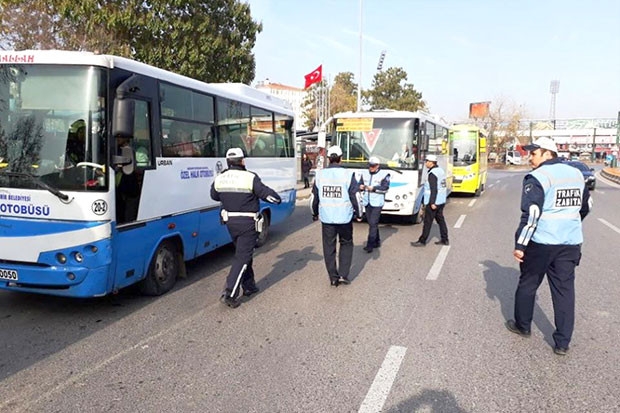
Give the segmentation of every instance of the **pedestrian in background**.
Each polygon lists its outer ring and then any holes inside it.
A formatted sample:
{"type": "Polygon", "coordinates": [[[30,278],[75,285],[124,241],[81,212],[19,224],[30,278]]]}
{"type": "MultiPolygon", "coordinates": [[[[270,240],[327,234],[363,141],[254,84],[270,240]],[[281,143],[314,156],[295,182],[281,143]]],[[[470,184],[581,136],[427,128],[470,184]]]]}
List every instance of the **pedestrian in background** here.
{"type": "Polygon", "coordinates": [[[448,231],[444,216],[443,211],[447,198],[447,191],[445,171],[437,165],[437,156],[432,154],[426,156],[425,165],[427,168],[427,178],[424,184],[424,197],[423,201],[425,205],[423,230],[421,235],[417,241],[410,244],[416,247],[422,247],[426,245],[434,219],[438,223],[441,240],[434,243],[438,245],[449,245],[448,231]]]}
{"type": "Polygon", "coordinates": [[[359,184],[360,191],[363,191],[363,204],[365,208],[366,219],[369,225],[369,229],[366,246],[363,249],[369,253],[373,252],[373,248],[379,248],[381,243],[378,225],[385,200],[385,195],[389,189],[390,181],[390,174],[380,168],[380,159],[372,155],[368,162],[368,170],[363,172],[359,184]]]}
{"type": "Polygon", "coordinates": [[[309,188],[310,186],[309,182],[310,172],[312,168],[313,165],[311,160],[310,160],[306,154],[303,154],[301,164],[302,175],[304,183],[304,188],[309,188]]]}
{"type": "Polygon", "coordinates": [[[515,235],[515,248],[512,254],[520,264],[521,273],[515,296],[514,319],[506,321],[506,327],[512,332],[524,337],[530,337],[536,293],[546,273],[551,292],[556,330],[553,334],[555,355],[567,355],[574,327],[575,295],[575,267],[579,264],[581,257],[581,245],[583,241],[582,221],[590,210],[590,196],[581,172],[577,169],[565,163],[557,156],[558,150],[554,141],[548,137],[541,137],[531,145],[526,145],[525,149],[530,151],[530,164],[534,170],[524,177],[521,201],[521,220],[515,235]]]}
{"type": "Polygon", "coordinates": [[[349,276],[353,251],[353,231],[352,220],[354,216],[359,218],[360,207],[357,200],[358,184],[354,174],[341,166],[342,150],[337,146],[331,146],[327,152],[329,160],[329,166],[317,172],[312,190],[313,195],[312,210],[314,222],[320,218],[322,225],[322,241],[325,264],[331,285],[337,287],[340,283],[350,284],[349,276]],[[337,255],[336,248],[337,240],[341,246],[337,255]],[[335,263],[338,254],[338,264],[335,263]]]}
{"type": "Polygon", "coordinates": [[[275,204],[281,204],[281,199],[277,192],[262,183],[261,179],[254,173],[246,170],[243,151],[239,148],[230,148],[226,154],[228,168],[216,177],[211,187],[211,196],[213,200],[221,202],[221,219],[226,224],[235,247],[235,256],[221,298],[221,302],[234,309],[240,305],[239,296],[240,289],[243,288],[243,295],[248,297],[258,292],[260,288],[256,286],[253,268],[253,253],[259,233],[262,229],[262,223],[259,212],[259,199],[275,204]]]}

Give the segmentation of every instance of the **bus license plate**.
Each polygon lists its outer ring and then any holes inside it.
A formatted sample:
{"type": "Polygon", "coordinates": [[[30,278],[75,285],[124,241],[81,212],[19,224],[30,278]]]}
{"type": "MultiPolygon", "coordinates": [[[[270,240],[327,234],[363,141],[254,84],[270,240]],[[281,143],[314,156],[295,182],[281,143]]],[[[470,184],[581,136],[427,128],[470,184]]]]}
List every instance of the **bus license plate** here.
{"type": "Polygon", "coordinates": [[[0,268],[0,279],[3,279],[13,281],[17,281],[18,279],[18,273],[16,270],[4,269],[0,268]]]}

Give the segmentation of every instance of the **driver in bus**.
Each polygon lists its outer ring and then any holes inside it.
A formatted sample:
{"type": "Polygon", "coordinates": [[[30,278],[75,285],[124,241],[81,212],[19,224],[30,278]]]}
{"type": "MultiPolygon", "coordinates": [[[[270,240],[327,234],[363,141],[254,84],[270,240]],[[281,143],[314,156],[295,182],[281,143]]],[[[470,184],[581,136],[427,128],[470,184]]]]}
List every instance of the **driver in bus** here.
{"type": "Polygon", "coordinates": [[[71,124],[68,134],[65,153],[60,158],[60,169],[66,169],[74,167],[80,162],[84,162],[85,158],[86,125],[85,121],[83,119],[79,119],[71,124]]]}

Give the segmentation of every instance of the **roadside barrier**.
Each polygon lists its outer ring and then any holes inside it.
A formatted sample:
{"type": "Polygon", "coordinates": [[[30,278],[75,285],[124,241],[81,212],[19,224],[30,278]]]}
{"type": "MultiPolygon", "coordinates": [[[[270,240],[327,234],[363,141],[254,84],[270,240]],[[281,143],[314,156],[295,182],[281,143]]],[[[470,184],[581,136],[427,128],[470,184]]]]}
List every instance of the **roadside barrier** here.
{"type": "Polygon", "coordinates": [[[620,184],[620,169],[618,168],[604,168],[601,172],[602,176],[607,179],[612,181],[613,182],[620,184]]]}

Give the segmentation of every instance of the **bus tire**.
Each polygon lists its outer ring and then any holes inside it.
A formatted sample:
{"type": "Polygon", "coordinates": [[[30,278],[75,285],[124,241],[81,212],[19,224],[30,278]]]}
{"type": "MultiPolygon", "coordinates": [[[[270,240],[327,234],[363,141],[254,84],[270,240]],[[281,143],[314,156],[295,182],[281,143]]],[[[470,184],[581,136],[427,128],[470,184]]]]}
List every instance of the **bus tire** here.
{"type": "Polygon", "coordinates": [[[475,192],[474,195],[476,197],[480,197],[481,193],[481,187],[478,187],[475,192]]]}
{"type": "Polygon", "coordinates": [[[420,208],[417,213],[412,213],[412,215],[409,215],[405,217],[405,222],[408,224],[419,224],[423,222],[424,216],[424,208],[421,204],[420,208]]]}
{"type": "Polygon", "coordinates": [[[258,235],[256,245],[258,247],[260,247],[266,244],[268,238],[270,225],[270,218],[269,214],[263,211],[261,214],[262,215],[264,219],[263,230],[258,235]]]}
{"type": "Polygon", "coordinates": [[[147,275],[139,284],[140,292],[145,295],[154,296],[162,295],[172,289],[181,268],[180,259],[180,255],[174,242],[170,240],[164,240],[159,245],[151,261],[147,275]]]}
{"type": "Polygon", "coordinates": [[[414,223],[417,224],[422,224],[424,220],[425,208],[423,205],[421,205],[419,210],[415,216],[414,219],[414,223]]]}

